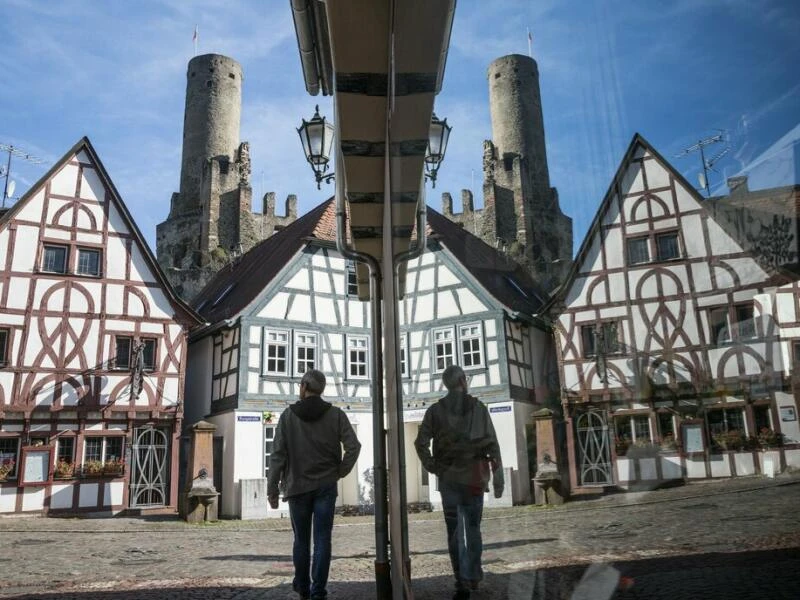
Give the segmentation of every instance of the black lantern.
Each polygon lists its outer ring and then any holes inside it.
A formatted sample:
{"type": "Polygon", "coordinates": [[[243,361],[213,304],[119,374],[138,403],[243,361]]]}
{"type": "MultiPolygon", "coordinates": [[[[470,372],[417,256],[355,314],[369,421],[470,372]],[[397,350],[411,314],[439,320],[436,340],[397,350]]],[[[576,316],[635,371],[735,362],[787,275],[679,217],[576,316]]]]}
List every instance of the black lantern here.
{"type": "Polygon", "coordinates": [[[328,183],[334,179],[334,173],[327,173],[329,166],[330,156],[334,135],[334,126],[318,113],[320,107],[316,106],[314,115],[310,121],[302,120],[302,125],[297,130],[300,137],[306,159],[311,165],[315,175],[318,189],[320,189],[322,180],[328,183]]]}
{"type": "Polygon", "coordinates": [[[447,124],[446,118],[440,121],[433,112],[430,126],[428,144],[425,157],[425,167],[426,171],[425,176],[431,181],[434,188],[436,180],[438,169],[445,155],[450,133],[452,127],[447,124]]]}

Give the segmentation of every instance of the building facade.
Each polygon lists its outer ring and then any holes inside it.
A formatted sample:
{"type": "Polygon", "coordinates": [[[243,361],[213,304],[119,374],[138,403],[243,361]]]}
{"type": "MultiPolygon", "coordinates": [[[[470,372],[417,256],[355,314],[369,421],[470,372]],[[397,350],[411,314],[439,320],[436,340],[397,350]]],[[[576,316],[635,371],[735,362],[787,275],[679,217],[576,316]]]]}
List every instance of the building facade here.
{"type": "Polygon", "coordinates": [[[574,493],[588,493],[612,486],[655,486],[672,479],[696,479],[776,472],[788,466],[800,466],[800,434],[794,385],[798,329],[797,263],[799,186],[749,193],[743,181],[730,197],[705,200],[638,134],[633,140],[586,236],[564,288],[550,306],[559,358],[562,404],[566,421],[570,484],[574,493]]]}
{"type": "Polygon", "coordinates": [[[177,507],[178,443],[183,420],[183,393],[188,328],[200,324],[195,313],[174,295],[88,139],[83,138],[0,219],[0,476],[0,513],[116,512],[125,509],[177,507]]]}
{"type": "MultiPolygon", "coordinates": [[[[369,303],[359,300],[354,265],[335,251],[334,235],[335,205],[329,200],[253,249],[229,269],[221,271],[196,300],[196,308],[211,325],[192,335],[187,379],[187,421],[204,419],[216,425],[217,470],[215,484],[221,491],[221,514],[244,517],[268,515],[265,501],[249,507],[253,495],[242,490],[263,486],[274,430],[281,412],[298,397],[300,377],[309,368],[319,368],[329,377],[325,397],[345,410],[363,446],[358,465],[340,484],[339,503],[347,506],[372,503],[371,470],[373,464],[372,367],[370,360],[371,329],[369,303]]],[[[412,445],[426,408],[445,394],[439,377],[447,365],[458,362],[469,374],[471,392],[487,404],[499,437],[509,486],[501,504],[527,501],[530,496],[526,432],[542,376],[544,330],[531,317],[543,303],[540,291],[521,267],[431,209],[427,218],[432,238],[424,255],[408,265],[405,296],[400,303],[400,343],[406,449],[405,459],[408,501],[439,503],[435,480],[422,469],[412,445]]]]}

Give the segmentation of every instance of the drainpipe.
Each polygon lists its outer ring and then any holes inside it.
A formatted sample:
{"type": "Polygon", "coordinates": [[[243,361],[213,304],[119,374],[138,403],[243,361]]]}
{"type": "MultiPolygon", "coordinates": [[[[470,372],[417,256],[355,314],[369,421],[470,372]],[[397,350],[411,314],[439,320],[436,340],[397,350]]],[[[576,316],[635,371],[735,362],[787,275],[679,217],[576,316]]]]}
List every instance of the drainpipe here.
{"type": "MultiPolygon", "coordinates": [[[[398,419],[397,436],[397,443],[402,450],[399,454],[400,492],[396,498],[399,505],[399,515],[401,535],[401,547],[406,553],[403,557],[406,567],[406,573],[410,574],[410,558],[407,552],[409,548],[408,531],[406,470],[405,457],[405,449],[403,409],[403,396],[402,379],[398,376],[396,380],[397,387],[395,395],[398,419]]],[[[414,247],[393,256],[394,276],[396,284],[395,289],[399,291],[399,272],[401,264],[415,259],[423,254],[427,242],[426,235],[426,204],[423,197],[419,202],[416,218],[417,241],[414,247]]],[[[397,362],[396,373],[400,374],[398,354],[394,354],[397,362]]],[[[398,340],[398,333],[396,329],[394,339],[398,340]]],[[[397,320],[395,319],[393,324],[397,330],[397,320]]],[[[420,187],[424,191],[424,180],[420,187]]],[[[408,354],[406,360],[410,360],[408,354]]]]}
{"type": "Polygon", "coordinates": [[[337,220],[336,243],[337,251],[346,258],[367,264],[370,275],[370,297],[372,330],[371,343],[373,407],[373,445],[376,554],[375,563],[375,572],[377,600],[390,600],[392,595],[389,558],[388,553],[388,517],[386,450],[386,434],[384,424],[383,370],[382,349],[381,269],[378,261],[371,255],[358,252],[349,247],[346,242],[346,214],[344,202],[344,167],[341,153],[337,153],[336,180],[336,216],[337,220]]]}

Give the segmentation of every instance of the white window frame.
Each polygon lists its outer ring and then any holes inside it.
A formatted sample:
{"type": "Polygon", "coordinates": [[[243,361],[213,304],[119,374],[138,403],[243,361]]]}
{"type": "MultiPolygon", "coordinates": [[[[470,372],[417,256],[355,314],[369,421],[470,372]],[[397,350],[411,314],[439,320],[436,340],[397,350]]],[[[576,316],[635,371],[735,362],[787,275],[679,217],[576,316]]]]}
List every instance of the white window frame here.
{"type": "Polygon", "coordinates": [[[485,360],[483,328],[481,322],[474,322],[472,323],[462,324],[458,326],[458,345],[460,365],[465,370],[482,368],[485,367],[485,360]],[[474,354],[477,352],[479,360],[475,363],[468,365],[466,363],[466,354],[464,348],[464,342],[471,342],[477,340],[477,350],[471,349],[469,354],[474,354]]]}
{"type": "MultiPolygon", "coordinates": [[[[314,368],[319,369],[321,364],[319,358],[319,348],[318,343],[319,337],[318,333],[309,331],[294,331],[294,345],[292,355],[293,364],[292,366],[295,376],[300,377],[310,368],[314,368]],[[303,370],[299,369],[300,357],[301,350],[310,348],[314,350],[313,365],[303,370]],[[313,337],[313,344],[304,339],[305,336],[313,337]]],[[[303,358],[303,362],[308,362],[307,358],[303,358]]]]}
{"type": "Polygon", "coordinates": [[[410,358],[408,342],[408,333],[401,333],[399,337],[399,360],[401,373],[401,377],[406,378],[410,377],[410,358]]]}
{"type": "Polygon", "coordinates": [[[273,448],[271,445],[268,452],[267,445],[269,443],[274,442],[277,425],[275,424],[264,424],[264,444],[263,448],[264,452],[264,478],[268,477],[270,457],[272,453],[273,448]]]}
{"type": "Polygon", "coordinates": [[[291,350],[291,331],[287,329],[282,329],[266,327],[263,330],[262,361],[262,375],[288,375],[290,361],[294,359],[291,350]],[[284,347],[284,355],[283,359],[284,365],[284,370],[269,370],[269,364],[270,359],[276,361],[276,366],[280,358],[276,356],[271,358],[269,355],[269,350],[270,346],[277,348],[284,347]],[[285,336],[285,340],[269,340],[270,334],[281,335],[285,336]]]}
{"type": "Polygon", "coordinates": [[[455,331],[453,327],[432,329],[431,339],[432,343],[432,355],[433,367],[432,371],[435,373],[442,373],[448,366],[456,363],[457,355],[457,340],[455,335],[455,331]],[[451,349],[449,354],[442,354],[442,357],[450,356],[450,363],[440,368],[438,364],[440,356],[437,351],[437,345],[450,343],[451,349]],[[450,334],[448,338],[436,339],[439,334],[445,335],[450,334]]]}
{"type": "Polygon", "coordinates": [[[124,458],[126,442],[125,436],[119,435],[117,436],[88,436],[84,439],[83,446],[81,453],[82,459],[82,464],[85,464],[87,460],[100,460],[100,462],[105,463],[113,458],[108,454],[108,439],[120,440],[120,452],[119,456],[115,455],[113,457],[119,460],[123,460],[124,458]],[[98,439],[101,440],[101,453],[99,459],[87,459],[87,447],[89,440],[93,441],[98,439]]]}
{"type": "Polygon", "coordinates": [[[354,261],[350,261],[348,260],[346,264],[345,275],[345,288],[346,296],[357,298],[358,296],[358,285],[356,265],[354,261]],[[353,290],[350,286],[354,286],[353,290]],[[351,276],[353,281],[351,283],[351,276]]]}
{"type": "Polygon", "coordinates": [[[347,363],[347,379],[368,379],[370,371],[369,362],[369,337],[358,335],[347,335],[346,339],[347,353],[346,357],[347,363]],[[352,357],[352,352],[363,353],[363,360],[358,360],[354,361],[352,357]],[[363,374],[353,373],[353,367],[360,367],[363,366],[363,374]]]}

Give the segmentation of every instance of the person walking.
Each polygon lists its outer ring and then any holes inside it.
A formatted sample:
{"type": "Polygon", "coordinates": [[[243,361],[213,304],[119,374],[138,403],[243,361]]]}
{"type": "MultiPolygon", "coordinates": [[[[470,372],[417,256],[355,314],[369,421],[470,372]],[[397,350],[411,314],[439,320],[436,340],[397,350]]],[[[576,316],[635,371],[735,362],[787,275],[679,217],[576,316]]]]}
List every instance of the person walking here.
{"type": "Polygon", "coordinates": [[[481,526],[484,493],[489,491],[488,483],[491,477],[495,499],[501,497],[504,489],[504,479],[498,441],[488,410],[484,404],[468,394],[468,385],[464,371],[460,366],[450,365],[441,375],[448,394],[427,409],[415,441],[415,448],[424,468],[438,478],[448,539],[448,549],[455,580],[454,600],[464,600],[470,597],[470,589],[476,589],[483,576],[481,564],[482,547],[481,526]]]}
{"type": "Polygon", "coordinates": [[[331,558],[331,541],[338,480],[346,476],[355,465],[361,446],[347,417],[342,410],[321,398],[326,385],[325,375],[320,370],[309,370],[303,376],[300,383],[299,400],[282,413],[276,429],[268,472],[267,493],[269,505],[274,509],[278,507],[280,489],[289,505],[289,511],[294,535],[293,552],[294,575],[293,588],[302,599],[324,600],[327,596],[326,589],[331,558]],[[314,546],[312,563],[310,549],[312,526],[314,546]]]}

